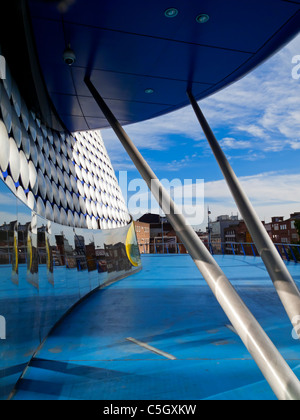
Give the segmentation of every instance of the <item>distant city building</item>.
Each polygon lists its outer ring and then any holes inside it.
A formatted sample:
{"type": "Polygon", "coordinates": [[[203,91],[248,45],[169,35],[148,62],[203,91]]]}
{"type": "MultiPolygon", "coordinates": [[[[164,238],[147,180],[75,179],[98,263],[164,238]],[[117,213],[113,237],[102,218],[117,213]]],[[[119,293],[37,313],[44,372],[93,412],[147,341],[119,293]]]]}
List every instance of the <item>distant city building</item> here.
{"type": "Polygon", "coordinates": [[[289,219],[285,220],[284,221],[284,217],[273,217],[271,223],[266,224],[266,228],[273,242],[279,244],[289,244],[296,243],[300,241],[299,235],[295,226],[295,221],[300,219],[300,212],[295,213],[291,214],[289,219]]]}
{"type": "Polygon", "coordinates": [[[217,217],[216,221],[212,222],[210,222],[211,236],[211,242],[213,246],[215,252],[221,252],[222,250],[222,244],[225,243],[225,232],[224,234],[225,229],[229,227],[230,226],[237,225],[240,223],[239,219],[237,215],[235,216],[222,215],[217,217]]]}
{"type": "Polygon", "coordinates": [[[254,253],[257,254],[255,248],[251,246],[253,242],[252,238],[244,221],[239,221],[239,223],[231,225],[224,230],[225,243],[223,249],[225,253],[233,254],[233,252],[236,254],[253,255],[254,253]]]}
{"type": "Polygon", "coordinates": [[[141,254],[149,254],[150,252],[150,224],[148,223],[144,223],[139,221],[135,221],[137,222],[134,222],[138,245],[139,243],[139,250],[141,254]]]}

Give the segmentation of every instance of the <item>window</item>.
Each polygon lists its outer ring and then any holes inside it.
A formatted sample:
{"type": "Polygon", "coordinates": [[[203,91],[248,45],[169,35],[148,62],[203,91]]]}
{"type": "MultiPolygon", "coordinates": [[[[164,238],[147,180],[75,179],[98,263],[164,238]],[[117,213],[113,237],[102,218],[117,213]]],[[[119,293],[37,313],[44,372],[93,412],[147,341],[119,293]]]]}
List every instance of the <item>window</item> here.
{"type": "Polygon", "coordinates": [[[274,225],[274,230],[279,230],[279,225],[277,224],[274,225]]]}

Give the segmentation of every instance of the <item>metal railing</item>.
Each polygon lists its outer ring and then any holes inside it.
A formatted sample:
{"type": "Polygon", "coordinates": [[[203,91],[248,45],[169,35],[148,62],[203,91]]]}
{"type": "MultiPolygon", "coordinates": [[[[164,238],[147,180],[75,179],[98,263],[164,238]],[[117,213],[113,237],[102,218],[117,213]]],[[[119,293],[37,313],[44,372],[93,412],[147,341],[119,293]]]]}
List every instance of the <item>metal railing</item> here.
{"type": "MultiPolygon", "coordinates": [[[[259,255],[257,248],[254,243],[230,242],[213,242],[209,243],[203,242],[212,255],[232,255],[251,256],[258,257],[259,255]]],[[[179,243],[146,243],[144,244],[139,244],[140,254],[188,254],[183,244],[179,243]]],[[[275,246],[282,259],[286,261],[293,261],[296,263],[300,263],[300,244],[274,243],[275,246]]]]}

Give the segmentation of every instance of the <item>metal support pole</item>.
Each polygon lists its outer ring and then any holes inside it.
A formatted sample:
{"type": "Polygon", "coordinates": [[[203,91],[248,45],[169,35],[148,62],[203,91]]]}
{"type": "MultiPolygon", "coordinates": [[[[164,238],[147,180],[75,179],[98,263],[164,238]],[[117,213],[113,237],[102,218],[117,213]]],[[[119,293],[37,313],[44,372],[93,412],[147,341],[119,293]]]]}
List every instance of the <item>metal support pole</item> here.
{"type": "Polygon", "coordinates": [[[223,272],[191,226],[187,225],[183,216],[177,208],[167,192],[161,184],[152,170],[108,107],[90,80],[86,77],[85,82],[98,105],[142,176],[179,237],[183,243],[229,319],[276,395],[281,400],[300,400],[300,382],[252,314],[241,299],[223,272]]]}
{"type": "Polygon", "coordinates": [[[253,239],[260,255],[266,267],[284,307],[294,327],[296,327],[300,314],[300,293],[284,262],[279,256],[273,243],[266,230],[258,217],[253,207],[245,193],[211,129],[192,93],[189,90],[187,93],[194,111],[220,167],[242,216],[253,239]]]}

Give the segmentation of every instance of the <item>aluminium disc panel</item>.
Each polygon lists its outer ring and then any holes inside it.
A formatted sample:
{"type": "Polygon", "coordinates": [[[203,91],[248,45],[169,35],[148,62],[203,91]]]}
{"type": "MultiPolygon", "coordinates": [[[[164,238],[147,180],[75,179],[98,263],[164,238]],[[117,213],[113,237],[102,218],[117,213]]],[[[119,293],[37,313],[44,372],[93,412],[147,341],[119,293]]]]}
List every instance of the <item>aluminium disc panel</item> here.
{"type": "Polygon", "coordinates": [[[85,169],[82,168],[81,170],[82,174],[82,177],[85,183],[88,184],[89,184],[88,175],[85,169]]]}
{"type": "Polygon", "coordinates": [[[72,191],[72,187],[69,175],[65,172],[63,174],[64,178],[65,186],[69,191],[72,191]]]}
{"type": "Polygon", "coordinates": [[[33,211],[36,211],[36,200],[33,193],[30,191],[27,195],[27,204],[29,208],[33,211]]]}
{"type": "Polygon", "coordinates": [[[23,124],[26,130],[28,130],[29,126],[29,112],[26,104],[22,97],[21,100],[21,115],[23,124]]]}
{"type": "Polygon", "coordinates": [[[63,155],[61,155],[62,158],[63,168],[65,171],[65,172],[69,174],[70,172],[70,167],[69,162],[65,156],[63,155]]]}
{"type": "Polygon", "coordinates": [[[56,206],[60,206],[60,198],[59,191],[55,182],[53,180],[52,182],[52,186],[54,202],[58,205],[56,206]]]}
{"type": "Polygon", "coordinates": [[[28,162],[25,155],[23,151],[21,151],[19,152],[20,160],[20,179],[24,188],[24,190],[27,190],[29,186],[29,167],[28,162]]]}
{"type": "Polygon", "coordinates": [[[74,215],[74,219],[75,227],[76,227],[80,228],[81,226],[80,218],[77,212],[76,211],[74,215]]]}
{"type": "Polygon", "coordinates": [[[65,188],[65,182],[63,174],[60,168],[55,169],[57,170],[58,180],[58,184],[63,188],[65,188]]]}
{"type": "Polygon", "coordinates": [[[92,214],[96,217],[98,217],[97,207],[94,201],[92,201],[91,204],[92,214]]]}
{"type": "Polygon", "coordinates": [[[55,204],[53,207],[54,218],[54,222],[60,224],[61,224],[61,216],[58,206],[55,204]]]}
{"type": "Polygon", "coordinates": [[[5,78],[2,80],[3,84],[4,87],[9,99],[11,98],[12,92],[12,78],[11,74],[10,69],[7,63],[6,64],[6,71],[5,78]]]}
{"type": "Polygon", "coordinates": [[[30,138],[27,132],[24,127],[23,125],[22,127],[22,136],[21,145],[22,149],[26,156],[28,160],[30,156],[30,138]]]}
{"type": "Polygon", "coordinates": [[[54,143],[53,134],[52,130],[49,128],[47,128],[47,136],[49,141],[52,146],[53,146],[54,143]]]}
{"type": "Polygon", "coordinates": [[[81,197],[85,197],[85,196],[84,186],[81,181],[78,180],[77,183],[78,190],[79,194],[81,197]]]}
{"type": "Polygon", "coordinates": [[[91,230],[93,229],[92,221],[92,217],[88,215],[87,217],[86,215],[86,218],[87,228],[91,230]]]}
{"type": "Polygon", "coordinates": [[[86,184],[84,184],[84,196],[89,200],[91,199],[90,190],[89,186],[86,184]]]}
{"type": "Polygon", "coordinates": [[[78,193],[78,189],[77,182],[72,174],[70,177],[71,187],[73,188],[69,191],[73,191],[76,195],[78,193]]]}
{"type": "Polygon", "coordinates": [[[69,164],[70,174],[74,175],[72,176],[75,177],[76,177],[76,173],[75,166],[73,162],[69,160],[68,162],[69,164]]]}
{"type": "Polygon", "coordinates": [[[37,143],[40,147],[40,148],[44,150],[46,156],[48,156],[49,152],[47,147],[48,143],[44,138],[41,130],[38,126],[37,121],[36,124],[36,128],[35,126],[36,132],[37,140],[36,138],[37,143]]]}
{"type": "Polygon", "coordinates": [[[13,179],[15,183],[18,181],[20,173],[20,160],[19,151],[15,141],[12,137],[9,140],[10,149],[9,158],[9,162],[10,172],[13,179]]]}
{"type": "Polygon", "coordinates": [[[12,107],[10,101],[4,88],[0,84],[0,99],[1,97],[0,103],[0,107],[2,115],[3,120],[7,130],[9,134],[10,133],[12,126],[12,107]]]}
{"type": "Polygon", "coordinates": [[[102,201],[101,194],[99,190],[96,190],[96,200],[98,203],[102,203],[102,201]]]}
{"type": "Polygon", "coordinates": [[[53,193],[52,184],[48,176],[46,174],[45,179],[46,185],[47,197],[50,203],[53,203],[53,197],[54,199],[53,193]]]}
{"type": "Polygon", "coordinates": [[[19,119],[15,110],[13,108],[12,113],[12,131],[13,137],[18,147],[19,148],[20,148],[22,139],[22,125],[19,119]]]}
{"type": "Polygon", "coordinates": [[[83,197],[79,197],[79,201],[81,212],[84,216],[87,212],[86,202],[85,199],[83,197]]]}
{"type": "MultiPolygon", "coordinates": [[[[29,121],[28,119],[29,125],[29,131],[34,141],[37,141],[37,127],[36,122],[35,122],[31,113],[30,111],[29,113],[29,121]]],[[[41,147],[43,146],[39,144],[40,148],[41,147]]]]}
{"type": "Polygon", "coordinates": [[[96,192],[94,188],[91,186],[89,187],[90,195],[91,199],[94,201],[98,200],[97,199],[96,196],[96,192]]]}
{"type": "Polygon", "coordinates": [[[74,209],[74,205],[73,198],[70,192],[69,191],[65,191],[67,192],[64,194],[66,194],[67,202],[69,209],[73,211],[74,209]]]}
{"type": "Polygon", "coordinates": [[[96,203],[97,213],[97,214],[100,219],[103,218],[103,214],[102,205],[100,203],[96,203]]]}
{"type": "Polygon", "coordinates": [[[94,183],[96,188],[96,191],[100,190],[100,184],[99,179],[95,177],[94,179],[94,183]]]}
{"type": "Polygon", "coordinates": [[[61,152],[63,156],[67,157],[67,147],[65,143],[65,140],[62,139],[60,144],[61,148],[61,152]]]}
{"type": "Polygon", "coordinates": [[[43,154],[40,148],[38,147],[37,146],[38,154],[38,165],[42,173],[46,172],[45,171],[45,159],[43,154]]]}
{"type": "Polygon", "coordinates": [[[90,184],[93,188],[95,186],[95,182],[94,177],[91,172],[92,171],[88,171],[87,175],[88,175],[89,186],[90,184]]]}
{"type": "Polygon", "coordinates": [[[67,200],[66,195],[63,188],[60,185],[59,188],[59,194],[61,205],[65,210],[67,207],[67,200]]]}
{"type": "Polygon", "coordinates": [[[38,171],[38,184],[39,194],[44,200],[46,199],[47,191],[46,183],[44,175],[41,170],[40,168],[38,171]]]}
{"type": "Polygon", "coordinates": [[[19,199],[25,204],[27,205],[27,198],[23,188],[20,185],[17,189],[16,194],[19,199]]]}
{"type": "Polygon", "coordinates": [[[103,214],[106,221],[108,218],[108,211],[106,206],[104,204],[103,209],[103,214]]]}
{"type": "Polygon", "coordinates": [[[15,81],[13,79],[12,81],[12,101],[16,112],[18,117],[20,117],[21,113],[21,97],[19,89],[15,81]]]}
{"type": "Polygon", "coordinates": [[[95,217],[92,217],[92,229],[97,230],[99,229],[98,222],[95,217]]]}
{"type": "Polygon", "coordinates": [[[108,224],[106,220],[104,219],[102,220],[101,221],[101,227],[103,230],[107,230],[108,228],[108,224]]]}
{"type": "Polygon", "coordinates": [[[61,149],[61,143],[59,138],[56,132],[53,133],[54,144],[56,151],[56,153],[60,153],[61,149]]]}
{"type": "Polygon", "coordinates": [[[38,191],[38,181],[37,177],[38,177],[35,165],[33,165],[35,164],[31,161],[28,162],[29,172],[29,186],[31,190],[34,195],[37,195],[38,191]]]}
{"type": "Polygon", "coordinates": [[[44,126],[46,125],[41,124],[41,127],[40,127],[42,131],[43,135],[45,138],[46,139],[48,139],[48,131],[46,127],[44,126]]]}
{"type": "Polygon", "coordinates": [[[54,212],[52,206],[48,200],[46,203],[46,208],[45,215],[46,219],[53,222],[54,220],[54,212]]]}
{"type": "Polygon", "coordinates": [[[87,199],[85,203],[86,205],[86,209],[89,216],[92,216],[92,209],[90,200],[87,199]]]}
{"type": "Polygon", "coordinates": [[[50,152],[49,143],[47,139],[42,136],[43,140],[42,145],[43,143],[43,150],[45,157],[49,158],[50,154],[50,152]]]}
{"type": "Polygon", "coordinates": [[[46,211],[44,203],[42,199],[40,198],[42,197],[38,197],[37,202],[37,211],[38,215],[39,215],[44,218],[45,218],[45,213],[46,211]]]}
{"type": "Polygon", "coordinates": [[[87,227],[87,223],[86,218],[82,213],[80,216],[80,222],[81,228],[82,228],[86,229],[87,227]]]}
{"type": "Polygon", "coordinates": [[[73,153],[72,149],[68,144],[67,147],[67,157],[71,160],[73,161],[73,153]]]}
{"type": "Polygon", "coordinates": [[[16,188],[15,184],[13,180],[10,176],[7,176],[5,180],[6,185],[7,185],[14,194],[16,194],[16,188]]]}
{"type": "Polygon", "coordinates": [[[67,214],[64,208],[62,208],[60,209],[61,219],[61,224],[66,225],[68,225],[68,221],[67,214]]]}
{"type": "Polygon", "coordinates": [[[75,225],[75,219],[73,213],[69,210],[67,214],[67,218],[68,224],[69,226],[74,227],[75,225]]]}
{"type": "Polygon", "coordinates": [[[52,176],[52,174],[51,167],[49,159],[45,156],[44,158],[45,164],[45,176],[46,174],[49,178],[50,180],[52,176]]]}
{"type": "Polygon", "coordinates": [[[56,152],[56,162],[57,166],[61,169],[63,169],[62,159],[60,153],[56,152]]]}
{"type": "Polygon", "coordinates": [[[31,159],[35,166],[37,166],[38,162],[38,151],[35,143],[34,143],[33,139],[30,138],[30,155],[31,159]]]}
{"type": "Polygon", "coordinates": [[[82,172],[79,166],[77,165],[75,165],[76,176],[81,182],[83,179],[82,172]]]}
{"type": "Polygon", "coordinates": [[[74,192],[72,196],[72,197],[75,210],[76,210],[76,212],[80,213],[81,210],[79,200],[76,194],[74,192]]]}
{"type": "Polygon", "coordinates": [[[54,184],[58,184],[58,176],[56,168],[52,161],[50,161],[51,173],[52,180],[56,183],[54,184]]]}
{"type": "Polygon", "coordinates": [[[50,158],[54,165],[55,163],[56,165],[56,154],[54,149],[52,145],[50,143],[49,148],[49,154],[50,158]]]}

